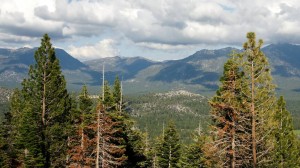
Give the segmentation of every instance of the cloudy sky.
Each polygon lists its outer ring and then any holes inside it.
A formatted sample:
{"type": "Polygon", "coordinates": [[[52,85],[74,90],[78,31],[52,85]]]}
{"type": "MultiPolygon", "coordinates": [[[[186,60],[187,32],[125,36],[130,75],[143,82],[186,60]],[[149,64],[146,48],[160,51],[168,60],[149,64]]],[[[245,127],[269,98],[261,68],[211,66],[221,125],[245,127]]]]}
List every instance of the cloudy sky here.
{"type": "Polygon", "coordinates": [[[229,46],[241,46],[245,39],[245,34],[250,31],[255,31],[258,37],[264,39],[265,44],[286,42],[300,45],[300,2],[295,0],[192,0],[68,0],[1,0],[0,11],[0,48],[17,48],[27,46],[34,47],[39,46],[40,39],[44,33],[48,33],[52,39],[53,45],[64,49],[79,60],[86,60],[104,57],[119,56],[143,56],[154,60],[177,59],[185,57],[200,49],[207,48],[211,49],[229,46]]]}

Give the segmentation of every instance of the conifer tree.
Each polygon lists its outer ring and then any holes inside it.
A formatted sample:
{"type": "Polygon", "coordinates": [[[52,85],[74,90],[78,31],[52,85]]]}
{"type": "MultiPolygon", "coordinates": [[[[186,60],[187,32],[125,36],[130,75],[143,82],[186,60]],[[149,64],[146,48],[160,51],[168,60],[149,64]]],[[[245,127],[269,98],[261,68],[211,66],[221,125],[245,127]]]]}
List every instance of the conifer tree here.
{"type": "Polygon", "coordinates": [[[176,130],[175,125],[173,122],[169,122],[167,127],[164,131],[164,136],[163,134],[162,140],[156,151],[157,153],[159,167],[164,168],[174,168],[179,167],[178,165],[180,157],[180,148],[181,146],[179,140],[179,136],[176,130]]]}
{"type": "Polygon", "coordinates": [[[240,53],[234,53],[232,58],[224,65],[224,75],[221,80],[222,84],[217,94],[210,103],[213,108],[211,113],[213,117],[213,129],[216,134],[213,137],[214,146],[220,155],[217,155],[222,162],[220,166],[231,167],[260,167],[267,166],[271,161],[271,152],[274,146],[275,140],[272,132],[275,128],[276,122],[273,120],[275,100],[275,87],[272,81],[270,70],[270,66],[266,57],[261,50],[263,40],[256,41],[255,33],[251,32],[247,34],[247,41],[244,45],[244,51],[240,53]]]}
{"type": "Polygon", "coordinates": [[[66,83],[59,66],[59,62],[55,55],[55,52],[50,41],[50,38],[46,33],[41,40],[41,45],[35,53],[35,57],[36,63],[32,66],[30,66],[29,73],[29,77],[22,82],[23,87],[22,92],[24,99],[24,107],[22,111],[21,126],[20,132],[21,136],[21,142],[25,149],[25,165],[28,167],[58,167],[65,166],[66,157],[68,132],[63,128],[66,128],[68,123],[70,108],[71,110],[71,102],[66,87],[66,83]]]}
{"type": "Polygon", "coordinates": [[[277,126],[278,128],[274,130],[274,134],[276,142],[275,144],[274,153],[274,157],[272,162],[273,166],[282,168],[289,167],[300,167],[300,152],[298,147],[297,146],[297,138],[293,132],[294,129],[292,123],[292,118],[290,114],[287,110],[286,108],[286,104],[283,97],[282,96],[278,99],[277,103],[277,107],[276,112],[274,116],[275,122],[276,120],[278,124],[277,126]]]}
{"type": "Polygon", "coordinates": [[[220,81],[221,81],[221,85],[215,96],[214,96],[210,102],[212,108],[211,113],[213,121],[212,126],[212,135],[213,139],[212,144],[216,150],[213,154],[216,159],[221,167],[247,167],[249,164],[249,152],[251,137],[250,139],[249,125],[249,121],[250,117],[248,112],[244,108],[243,101],[248,98],[243,94],[243,89],[247,89],[243,82],[243,73],[239,71],[239,65],[236,58],[234,52],[231,57],[224,65],[224,71],[220,81]]]}
{"type": "Polygon", "coordinates": [[[96,167],[122,167],[127,158],[124,154],[125,152],[125,146],[121,145],[123,140],[119,137],[117,137],[114,135],[122,133],[122,130],[118,128],[118,122],[114,121],[112,117],[109,112],[105,111],[105,110],[104,106],[100,103],[99,103],[96,110],[97,112],[97,121],[98,119],[97,126],[97,132],[96,141],[98,141],[96,151],[99,155],[96,159],[96,167]]]}
{"type": "Polygon", "coordinates": [[[13,94],[10,100],[10,107],[9,111],[5,113],[5,119],[1,125],[0,126],[0,167],[6,168],[13,167],[20,167],[23,163],[24,161],[21,154],[22,152],[18,144],[19,136],[19,131],[18,133],[19,125],[19,118],[21,117],[22,103],[22,98],[19,90],[17,88],[13,93],[13,94]]]}
{"type": "Polygon", "coordinates": [[[125,154],[127,157],[127,161],[125,167],[136,168],[140,168],[147,167],[148,163],[147,162],[147,158],[145,153],[147,152],[145,140],[145,136],[141,131],[136,128],[132,127],[127,127],[126,132],[125,142],[126,144],[126,150],[125,154]]]}
{"type": "MultiPolygon", "coordinates": [[[[115,90],[112,91],[107,81],[105,81],[103,87],[103,94],[99,103],[98,104],[96,112],[97,114],[97,133],[96,140],[97,144],[96,153],[96,166],[104,167],[109,166],[117,167],[121,167],[125,165],[127,158],[125,154],[126,150],[126,121],[125,117],[126,117],[122,111],[119,107],[119,102],[121,98],[121,92],[117,95],[115,90]]],[[[115,87],[113,88],[120,88],[120,86],[115,87]]]]}
{"type": "Polygon", "coordinates": [[[186,146],[184,153],[183,152],[180,161],[180,167],[183,168],[203,168],[207,167],[206,162],[206,160],[204,150],[205,145],[207,140],[207,136],[206,136],[202,134],[198,135],[194,135],[194,141],[193,143],[186,146]]]}
{"type": "Polygon", "coordinates": [[[100,99],[104,102],[102,104],[105,106],[106,110],[111,111],[115,110],[116,106],[113,93],[112,92],[108,81],[105,81],[104,84],[103,90],[104,89],[102,92],[104,92],[104,98],[102,98],[100,99]]]}
{"type": "Polygon", "coordinates": [[[93,161],[92,157],[94,156],[90,150],[91,146],[93,146],[90,138],[93,131],[90,127],[92,126],[93,122],[92,105],[93,103],[89,96],[87,89],[88,88],[84,85],[79,96],[78,109],[75,106],[76,110],[72,113],[72,117],[71,122],[72,120],[73,131],[72,136],[69,137],[70,145],[70,149],[68,152],[70,158],[69,161],[68,165],[70,165],[70,167],[77,167],[92,166],[93,164],[92,160],[93,161]]]}
{"type": "Polygon", "coordinates": [[[119,111],[122,109],[122,88],[121,83],[118,76],[117,75],[114,82],[113,91],[114,103],[116,104],[115,107],[116,105],[116,110],[120,110],[119,111]]]}
{"type": "Polygon", "coordinates": [[[257,44],[255,33],[251,32],[247,34],[247,42],[244,43],[244,52],[238,54],[239,58],[240,58],[241,70],[244,74],[247,85],[247,89],[242,90],[245,95],[249,98],[245,100],[249,103],[243,103],[250,109],[251,119],[251,151],[252,149],[251,158],[252,168],[260,167],[268,164],[271,160],[269,155],[273,147],[274,141],[272,134],[271,134],[274,128],[274,122],[272,121],[275,109],[276,100],[275,95],[275,86],[272,82],[270,67],[267,58],[261,50],[261,46],[263,45],[263,40],[260,39],[257,44]]]}

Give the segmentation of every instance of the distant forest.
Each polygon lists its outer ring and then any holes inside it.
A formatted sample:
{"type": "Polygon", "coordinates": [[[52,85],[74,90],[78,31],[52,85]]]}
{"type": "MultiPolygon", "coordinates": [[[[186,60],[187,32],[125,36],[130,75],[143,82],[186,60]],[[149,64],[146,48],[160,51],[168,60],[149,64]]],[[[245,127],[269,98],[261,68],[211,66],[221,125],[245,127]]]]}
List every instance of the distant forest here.
{"type": "MultiPolygon", "coordinates": [[[[22,83],[22,88],[15,89],[8,106],[4,104],[0,106],[5,112],[3,122],[0,126],[0,167],[16,168],[23,167],[37,168],[64,167],[77,168],[81,167],[124,168],[171,168],[176,167],[185,168],[228,167],[232,168],[239,167],[300,167],[300,141],[295,132],[292,117],[286,106],[284,97],[276,97],[275,91],[276,87],[273,83],[268,60],[261,50],[262,40],[257,40],[254,32],[248,32],[247,40],[243,45],[243,52],[233,52],[225,64],[219,87],[214,96],[208,100],[208,106],[205,106],[207,100],[195,101],[174,100],[183,103],[191,103],[199,114],[208,115],[204,118],[200,115],[188,115],[190,122],[182,121],[179,115],[175,115],[170,108],[163,108],[167,115],[160,118],[155,117],[159,111],[144,111],[146,117],[142,119],[130,109],[132,104],[124,101],[122,83],[117,76],[112,86],[103,77],[102,92],[96,100],[91,99],[87,86],[83,85],[79,95],[70,94],[66,87],[66,80],[62,74],[60,65],[49,37],[46,33],[41,40],[41,45],[35,53],[35,64],[31,65],[27,77],[22,83]],[[206,126],[200,124],[203,119],[207,122],[206,126]],[[177,130],[178,125],[187,129],[177,130]],[[139,126],[136,125],[135,120],[139,120],[139,126]],[[153,124],[147,126],[148,121],[153,124]],[[189,135],[190,140],[185,139],[189,135]]],[[[145,97],[139,97],[131,100],[136,104],[140,103],[144,105],[150,100],[145,97]]],[[[167,100],[157,98],[156,103],[163,107],[167,100]]],[[[291,102],[290,109],[296,108],[297,104],[291,102]]],[[[299,122],[295,122],[295,127],[300,128],[299,122]]],[[[180,105],[173,108],[181,108],[180,105]]]]}

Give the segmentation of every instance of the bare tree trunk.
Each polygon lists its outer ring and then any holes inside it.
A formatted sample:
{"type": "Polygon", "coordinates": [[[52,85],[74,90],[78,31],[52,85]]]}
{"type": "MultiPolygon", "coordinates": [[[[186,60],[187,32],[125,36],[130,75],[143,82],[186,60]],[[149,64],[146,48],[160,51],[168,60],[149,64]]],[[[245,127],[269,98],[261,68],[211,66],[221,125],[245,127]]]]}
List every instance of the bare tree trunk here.
{"type": "Polygon", "coordinates": [[[99,168],[99,159],[100,145],[100,111],[101,110],[97,111],[97,135],[96,139],[97,137],[96,146],[97,144],[96,149],[96,168],[99,168]]]}
{"type": "Polygon", "coordinates": [[[235,168],[236,160],[236,153],[235,149],[236,151],[235,146],[236,146],[235,142],[236,144],[235,139],[235,132],[236,134],[235,127],[235,114],[233,117],[232,128],[233,126],[231,133],[232,134],[231,137],[231,153],[232,151],[231,156],[231,168],[235,168]]]}
{"type": "Polygon", "coordinates": [[[171,146],[169,146],[169,159],[168,168],[171,168],[171,159],[172,155],[171,150],[171,146]]]}
{"type": "Polygon", "coordinates": [[[42,124],[45,125],[45,120],[46,106],[46,73],[44,69],[43,76],[43,90],[42,105],[42,124]]]}
{"type": "Polygon", "coordinates": [[[156,151],[153,159],[153,168],[157,168],[156,161],[157,158],[156,151]]]}
{"type": "Polygon", "coordinates": [[[254,64],[252,60],[251,65],[251,105],[252,121],[252,146],[253,168],[256,168],[257,164],[256,141],[256,115],[254,101],[254,77],[255,79],[254,74],[254,64]]]}
{"type": "Polygon", "coordinates": [[[102,139],[102,168],[105,168],[105,140],[103,136],[102,139]]]}
{"type": "MultiPolygon", "coordinates": [[[[100,150],[100,124],[101,126],[100,121],[100,117],[101,109],[105,107],[103,107],[104,99],[104,85],[105,77],[104,72],[105,74],[104,69],[105,71],[104,67],[104,63],[103,65],[102,76],[102,88],[103,86],[102,93],[102,103],[101,107],[102,106],[99,110],[98,112],[97,110],[97,135],[96,139],[97,137],[96,145],[97,143],[96,150],[96,168],[99,168],[100,150]]],[[[102,168],[103,166],[103,159],[102,161],[102,168]]],[[[104,149],[102,149],[103,151],[104,153],[104,149]]],[[[103,136],[102,138],[104,138],[103,136]]]]}
{"type": "Polygon", "coordinates": [[[48,151],[49,147],[49,144],[47,136],[45,133],[46,125],[46,116],[45,118],[46,112],[46,69],[45,71],[47,62],[46,64],[45,62],[43,73],[43,87],[42,104],[42,134],[43,134],[42,137],[43,140],[41,141],[45,142],[43,154],[45,155],[45,164],[46,166],[50,166],[50,155],[48,151]]]}

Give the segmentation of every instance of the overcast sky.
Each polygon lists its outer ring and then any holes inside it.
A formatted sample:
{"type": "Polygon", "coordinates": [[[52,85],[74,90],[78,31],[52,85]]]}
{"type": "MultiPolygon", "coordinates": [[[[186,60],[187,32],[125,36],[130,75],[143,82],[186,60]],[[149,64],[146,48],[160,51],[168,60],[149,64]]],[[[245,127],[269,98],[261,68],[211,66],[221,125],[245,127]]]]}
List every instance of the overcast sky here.
{"type": "Polygon", "coordinates": [[[53,45],[64,49],[79,60],[86,60],[104,57],[119,56],[141,56],[156,60],[177,59],[185,57],[203,48],[214,49],[229,46],[242,46],[247,32],[253,31],[268,44],[273,43],[289,43],[300,44],[300,1],[295,0],[182,0],[76,0],[1,0],[0,11],[0,48],[17,48],[26,46],[39,47],[40,39],[44,33],[48,33],[52,39],[53,45]]]}

